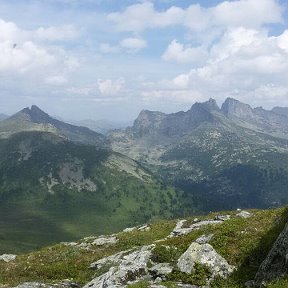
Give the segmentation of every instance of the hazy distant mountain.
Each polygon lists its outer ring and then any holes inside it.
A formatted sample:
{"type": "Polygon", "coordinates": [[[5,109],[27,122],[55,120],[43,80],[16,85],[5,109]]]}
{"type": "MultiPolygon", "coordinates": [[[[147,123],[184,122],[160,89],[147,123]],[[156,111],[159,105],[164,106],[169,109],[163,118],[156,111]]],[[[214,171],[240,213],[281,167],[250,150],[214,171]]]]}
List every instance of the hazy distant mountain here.
{"type": "Polygon", "coordinates": [[[234,99],[228,98],[219,109],[214,99],[201,103],[196,103],[186,112],[166,114],[160,112],[142,111],[132,127],[125,130],[112,132],[110,136],[113,149],[135,159],[152,170],[164,180],[186,191],[187,197],[196,197],[204,210],[234,208],[238,206],[247,207],[266,207],[288,203],[288,196],[286,189],[288,182],[288,122],[286,117],[260,108],[253,108],[234,99]]]}
{"type": "Polygon", "coordinates": [[[288,107],[274,107],[272,110],[274,113],[287,117],[288,117],[288,107]]]}
{"type": "Polygon", "coordinates": [[[0,121],[7,119],[9,116],[5,114],[1,113],[0,114],[0,121]]]}
{"type": "Polygon", "coordinates": [[[120,122],[116,122],[105,120],[97,120],[85,119],[87,120],[72,121],[68,121],[72,124],[79,126],[83,126],[88,128],[94,131],[105,135],[109,132],[116,129],[123,129],[127,127],[133,123],[127,122],[128,123],[120,122]]]}
{"type": "Polygon", "coordinates": [[[30,108],[25,108],[17,113],[6,119],[0,122],[0,138],[4,138],[9,136],[15,133],[26,131],[34,131],[49,132],[54,133],[69,140],[76,142],[97,145],[108,145],[108,144],[104,136],[91,130],[86,127],[81,127],[65,123],[65,122],[53,118],[36,106],[34,105],[30,108]]]}

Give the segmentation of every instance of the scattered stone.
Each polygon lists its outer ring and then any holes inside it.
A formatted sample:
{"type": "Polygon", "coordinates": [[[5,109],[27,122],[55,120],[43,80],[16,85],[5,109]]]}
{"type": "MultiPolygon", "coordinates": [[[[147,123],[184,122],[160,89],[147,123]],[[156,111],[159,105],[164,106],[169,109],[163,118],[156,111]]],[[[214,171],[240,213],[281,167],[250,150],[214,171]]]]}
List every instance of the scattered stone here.
{"type": "Polygon", "coordinates": [[[148,227],[150,226],[146,224],[142,226],[137,229],[139,231],[148,231],[152,228],[148,227]]]}
{"type": "Polygon", "coordinates": [[[110,267],[109,271],[98,277],[94,279],[83,287],[86,288],[91,288],[91,287],[95,288],[116,287],[121,287],[131,281],[134,281],[143,278],[143,276],[148,275],[148,271],[147,264],[152,254],[152,249],[154,245],[144,246],[140,249],[126,255],[122,259],[118,267],[110,267]]]}
{"type": "Polygon", "coordinates": [[[130,228],[126,228],[122,231],[125,232],[131,232],[137,229],[137,227],[132,227],[130,228]]]}
{"type": "Polygon", "coordinates": [[[79,244],[76,242],[61,242],[61,244],[63,244],[65,246],[69,246],[74,247],[72,246],[76,246],[79,244]]]}
{"type": "Polygon", "coordinates": [[[214,220],[218,220],[225,221],[230,220],[231,216],[229,215],[219,215],[215,216],[214,220]]]}
{"type": "Polygon", "coordinates": [[[177,265],[181,272],[190,273],[194,272],[194,266],[196,262],[203,265],[207,265],[210,269],[212,274],[212,278],[219,276],[225,278],[231,273],[232,273],[235,268],[228,263],[222,256],[218,254],[210,244],[200,244],[193,241],[189,248],[181,256],[178,260],[177,265]]]}
{"type": "Polygon", "coordinates": [[[16,288],[55,288],[55,286],[54,285],[50,285],[36,282],[26,282],[24,283],[23,283],[15,287],[16,288]]]}
{"type": "Polygon", "coordinates": [[[210,235],[203,235],[196,239],[195,242],[199,244],[205,244],[209,242],[213,237],[213,234],[208,234],[210,235]]]}
{"type": "Polygon", "coordinates": [[[238,217],[244,218],[248,218],[252,216],[253,216],[253,214],[247,211],[244,210],[239,213],[235,215],[238,217]]]}
{"type": "Polygon", "coordinates": [[[198,229],[202,226],[209,225],[221,224],[224,222],[221,220],[205,220],[198,222],[194,223],[188,227],[182,228],[183,224],[188,220],[182,220],[177,223],[175,228],[174,229],[171,233],[169,237],[172,237],[186,235],[193,231],[198,229]]]}
{"type": "Polygon", "coordinates": [[[18,255],[8,254],[2,254],[4,255],[0,255],[0,262],[1,260],[7,263],[15,260],[17,256],[18,255]]]}
{"type": "Polygon", "coordinates": [[[83,250],[87,250],[87,251],[91,250],[91,244],[89,243],[83,242],[78,245],[76,246],[83,250]]]}
{"type": "Polygon", "coordinates": [[[173,268],[171,267],[169,263],[160,263],[148,269],[150,274],[152,275],[153,279],[157,280],[157,278],[160,278],[162,282],[163,281],[166,280],[166,275],[172,272],[173,268]]]}
{"type": "Polygon", "coordinates": [[[118,240],[115,236],[112,236],[108,237],[101,237],[94,240],[91,244],[94,245],[99,246],[108,245],[112,245],[117,243],[118,241],[118,240]]]}
{"type": "Polygon", "coordinates": [[[89,267],[89,268],[94,269],[100,269],[105,266],[108,265],[115,265],[120,264],[120,262],[125,254],[126,254],[132,251],[130,250],[125,250],[127,251],[122,251],[113,255],[103,258],[97,261],[92,263],[89,267]]]}

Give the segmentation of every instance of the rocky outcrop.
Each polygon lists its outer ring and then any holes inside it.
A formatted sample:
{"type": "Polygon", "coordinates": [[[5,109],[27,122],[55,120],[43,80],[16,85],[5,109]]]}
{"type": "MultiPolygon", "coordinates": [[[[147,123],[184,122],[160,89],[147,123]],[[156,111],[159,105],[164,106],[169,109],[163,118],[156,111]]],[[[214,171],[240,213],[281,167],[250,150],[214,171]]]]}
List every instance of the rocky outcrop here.
{"type": "Polygon", "coordinates": [[[287,223],[284,229],[275,242],[272,248],[268,254],[266,258],[261,265],[256,275],[255,280],[255,285],[259,287],[263,286],[265,282],[273,279],[282,277],[288,273],[288,225],[287,223]]]}
{"type": "Polygon", "coordinates": [[[95,288],[118,287],[122,287],[129,282],[134,281],[148,274],[148,269],[147,264],[152,254],[152,249],[154,245],[144,246],[140,249],[128,254],[123,257],[118,266],[114,266],[109,269],[109,271],[98,277],[93,280],[84,286],[84,288],[95,288]]]}

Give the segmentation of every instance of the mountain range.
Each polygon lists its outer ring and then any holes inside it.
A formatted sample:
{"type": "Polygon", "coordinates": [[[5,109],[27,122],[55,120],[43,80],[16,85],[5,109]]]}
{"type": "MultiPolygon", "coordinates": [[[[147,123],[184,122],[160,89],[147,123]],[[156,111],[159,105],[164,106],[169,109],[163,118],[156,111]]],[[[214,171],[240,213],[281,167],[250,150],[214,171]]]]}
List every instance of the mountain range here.
{"type": "Polygon", "coordinates": [[[113,232],[125,227],[159,219],[225,209],[246,208],[265,208],[282,206],[288,203],[288,123],[287,108],[276,107],[269,111],[262,108],[254,108],[229,97],[220,108],[213,99],[203,103],[195,103],[188,111],[169,114],[156,111],[143,110],[132,126],[121,130],[114,130],[105,136],[87,128],[66,123],[52,117],[34,105],[30,108],[26,108],[0,122],[0,217],[0,251],[27,251],[57,241],[70,240],[87,235],[113,232]],[[19,235],[25,235],[25,239],[19,239],[19,235]]]}
{"type": "Polygon", "coordinates": [[[179,112],[171,114],[166,114],[159,112],[143,110],[135,121],[132,127],[122,130],[115,131],[110,134],[110,139],[113,149],[138,161],[164,181],[184,191],[187,198],[188,205],[196,205],[201,210],[207,211],[222,209],[233,209],[239,207],[253,207],[264,208],[286,204],[288,200],[286,189],[288,182],[288,148],[288,118],[284,112],[286,108],[274,108],[271,112],[259,107],[253,109],[248,105],[234,99],[228,98],[220,108],[213,99],[203,103],[196,103],[186,112],[179,112]]]}

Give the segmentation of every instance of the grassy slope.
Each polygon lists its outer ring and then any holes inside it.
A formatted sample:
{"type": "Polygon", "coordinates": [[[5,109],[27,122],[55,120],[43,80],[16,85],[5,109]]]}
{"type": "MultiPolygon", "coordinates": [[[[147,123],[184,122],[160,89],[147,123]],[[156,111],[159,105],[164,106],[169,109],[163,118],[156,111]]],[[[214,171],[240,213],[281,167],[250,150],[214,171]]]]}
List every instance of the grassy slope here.
{"type": "MultiPolygon", "coordinates": [[[[177,258],[189,247],[190,243],[202,234],[213,233],[214,237],[210,242],[217,252],[227,259],[229,263],[235,265],[238,269],[226,280],[216,279],[212,287],[219,288],[223,287],[236,288],[244,287],[244,283],[253,278],[261,262],[263,261],[274,242],[283,228],[288,219],[288,210],[284,208],[271,210],[255,210],[251,211],[254,215],[253,217],[246,219],[235,217],[236,212],[223,212],[232,215],[231,219],[218,226],[206,226],[185,236],[170,239],[158,242],[153,257],[157,257],[158,261],[174,263],[177,258]],[[163,250],[163,245],[171,247],[167,250],[163,250]]],[[[152,243],[156,240],[162,239],[170,233],[175,225],[176,221],[162,221],[151,225],[151,230],[144,232],[136,231],[118,234],[119,242],[114,245],[109,247],[95,248],[92,252],[73,247],[68,247],[61,244],[54,246],[45,248],[39,251],[19,256],[15,262],[6,263],[0,262],[0,283],[4,284],[13,285],[27,281],[40,281],[48,283],[58,282],[64,279],[71,279],[82,284],[87,283],[92,277],[96,273],[88,268],[91,263],[101,258],[130,248],[152,243]]],[[[187,277],[185,277],[179,273],[174,273],[171,277],[171,281],[166,283],[167,286],[173,287],[173,282],[177,280],[187,281],[187,277]]],[[[270,284],[269,288],[280,287],[286,287],[287,281],[285,279],[270,284]]],[[[147,287],[145,281],[130,287],[147,287]]],[[[215,213],[207,216],[200,216],[199,219],[210,219],[214,217],[215,213]]]]}
{"type": "Polygon", "coordinates": [[[46,245],[61,241],[78,239],[84,236],[115,232],[129,226],[145,222],[153,218],[164,217],[168,218],[175,214],[180,205],[175,190],[162,186],[152,178],[148,181],[143,181],[129,174],[114,167],[109,167],[104,164],[110,152],[96,148],[92,146],[76,145],[70,142],[64,142],[53,136],[39,133],[30,133],[29,144],[34,150],[29,159],[19,161],[20,156],[17,149],[22,141],[27,141],[27,133],[25,133],[0,142],[0,253],[17,253],[37,249],[46,245]],[[57,178],[57,172],[62,163],[68,162],[76,158],[82,160],[84,167],[83,173],[95,182],[97,187],[96,191],[78,190],[62,185],[55,186],[55,194],[50,194],[44,186],[40,184],[39,178],[45,178],[52,171],[53,177],[57,178]]]}

